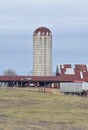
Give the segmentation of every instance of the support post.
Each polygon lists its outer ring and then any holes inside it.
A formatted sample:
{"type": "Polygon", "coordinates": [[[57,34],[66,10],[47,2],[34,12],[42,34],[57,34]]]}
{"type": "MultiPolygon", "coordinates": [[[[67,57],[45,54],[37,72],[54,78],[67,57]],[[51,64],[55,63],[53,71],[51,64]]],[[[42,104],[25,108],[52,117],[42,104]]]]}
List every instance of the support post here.
{"type": "Polygon", "coordinates": [[[44,92],[45,94],[46,82],[46,81],[44,81],[44,92]]]}
{"type": "Polygon", "coordinates": [[[21,89],[23,85],[23,77],[21,80],[21,89]]]}

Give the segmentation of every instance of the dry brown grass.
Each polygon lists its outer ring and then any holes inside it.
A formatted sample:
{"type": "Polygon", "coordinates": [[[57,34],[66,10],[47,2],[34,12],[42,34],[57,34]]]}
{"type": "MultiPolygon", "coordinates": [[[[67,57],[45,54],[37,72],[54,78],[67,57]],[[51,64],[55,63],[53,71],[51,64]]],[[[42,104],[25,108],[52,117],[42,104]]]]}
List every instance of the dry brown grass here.
{"type": "Polygon", "coordinates": [[[47,90],[45,94],[44,91],[39,91],[39,89],[37,88],[0,88],[0,130],[87,130],[88,128],[88,97],[87,97],[67,96],[59,93],[59,90],[53,89],[47,89],[47,90]]]}

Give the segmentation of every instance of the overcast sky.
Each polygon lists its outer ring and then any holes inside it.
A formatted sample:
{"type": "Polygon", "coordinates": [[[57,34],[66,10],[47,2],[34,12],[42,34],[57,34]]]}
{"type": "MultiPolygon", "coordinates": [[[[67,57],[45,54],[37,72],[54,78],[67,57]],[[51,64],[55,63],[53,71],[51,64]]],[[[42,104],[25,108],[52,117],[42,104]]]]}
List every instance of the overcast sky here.
{"type": "Polygon", "coordinates": [[[15,70],[17,74],[22,75],[27,75],[31,72],[33,63],[32,64],[33,42],[33,32],[39,27],[44,26],[50,29],[52,33],[53,37],[52,36],[53,48],[52,47],[53,54],[53,72],[57,71],[56,70],[56,65],[59,64],[71,63],[72,65],[73,63],[80,64],[78,63],[87,64],[88,62],[88,0],[43,0],[45,1],[39,0],[0,0],[0,75],[2,75],[4,70],[10,69],[15,70]]]}

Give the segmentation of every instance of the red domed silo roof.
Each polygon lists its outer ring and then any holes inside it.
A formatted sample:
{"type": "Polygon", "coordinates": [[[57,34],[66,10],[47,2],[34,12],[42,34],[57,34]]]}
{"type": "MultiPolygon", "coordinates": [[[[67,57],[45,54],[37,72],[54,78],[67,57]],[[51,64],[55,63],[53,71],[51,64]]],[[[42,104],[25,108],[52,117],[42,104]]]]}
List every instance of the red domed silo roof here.
{"type": "Polygon", "coordinates": [[[48,28],[44,27],[40,27],[35,30],[33,35],[46,35],[50,36],[51,34],[51,32],[48,28]]]}

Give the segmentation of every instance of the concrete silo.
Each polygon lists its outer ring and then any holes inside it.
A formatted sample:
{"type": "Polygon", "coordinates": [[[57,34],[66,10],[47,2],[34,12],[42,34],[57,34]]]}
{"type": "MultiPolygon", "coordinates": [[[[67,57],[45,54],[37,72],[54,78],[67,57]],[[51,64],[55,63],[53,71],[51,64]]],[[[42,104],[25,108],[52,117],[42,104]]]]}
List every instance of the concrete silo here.
{"type": "Polygon", "coordinates": [[[50,30],[48,28],[44,27],[40,27],[36,29],[33,34],[33,75],[36,76],[51,76],[52,74],[52,34],[50,30]]]}

